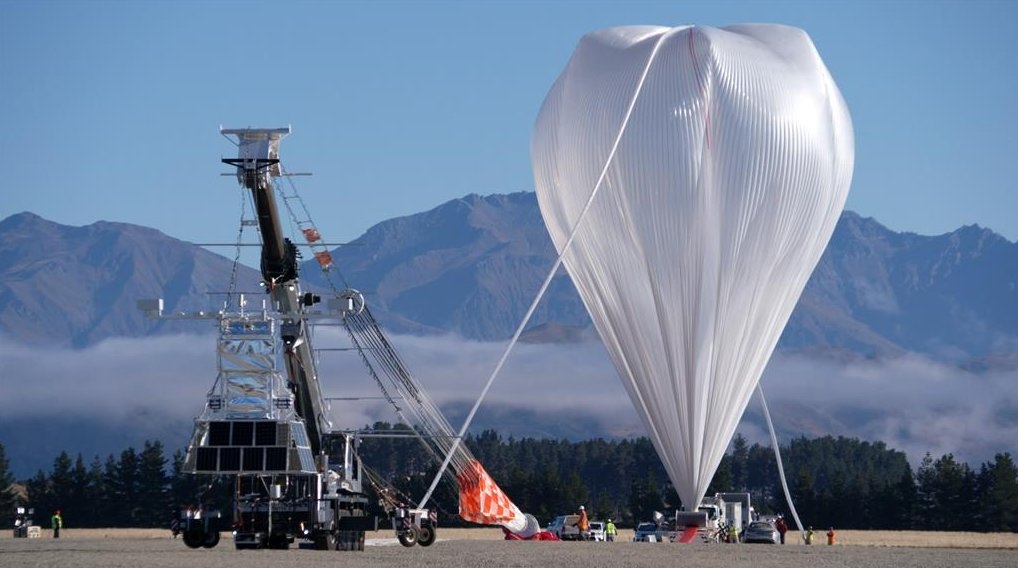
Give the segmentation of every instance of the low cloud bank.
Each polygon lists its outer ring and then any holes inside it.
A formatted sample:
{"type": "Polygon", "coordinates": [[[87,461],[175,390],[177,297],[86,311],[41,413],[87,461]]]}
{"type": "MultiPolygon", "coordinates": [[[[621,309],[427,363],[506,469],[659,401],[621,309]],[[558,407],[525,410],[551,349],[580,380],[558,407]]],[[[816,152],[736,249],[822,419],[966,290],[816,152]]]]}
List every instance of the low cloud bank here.
{"type": "MultiPolygon", "coordinates": [[[[1018,370],[974,374],[912,355],[890,361],[839,362],[799,356],[775,355],[761,382],[776,426],[783,437],[838,435],[881,441],[906,453],[914,464],[928,451],[936,457],[949,452],[974,466],[1005,450],[1018,456],[1018,370]]],[[[0,422],[61,416],[131,426],[147,416],[162,416],[186,422],[200,412],[216,374],[215,336],[181,335],[155,338],[111,339],[84,350],[39,349],[0,340],[0,359],[4,366],[0,394],[5,410],[0,422]]],[[[517,407],[540,416],[561,413],[590,415],[592,423],[613,423],[616,432],[642,432],[630,402],[599,342],[563,345],[517,345],[481,407],[517,407]]],[[[505,343],[480,343],[452,337],[390,337],[408,367],[438,405],[473,405],[504,349],[505,343]]],[[[398,419],[354,351],[323,351],[320,370],[324,396],[341,400],[330,400],[332,419],[337,427],[356,428],[380,419],[393,422],[398,419]]],[[[768,443],[759,416],[759,400],[752,399],[740,429],[753,442],[768,443]]],[[[316,334],[316,347],[345,347],[344,336],[329,329],[316,334]]]]}
{"type": "MultiPolygon", "coordinates": [[[[866,361],[847,363],[778,355],[773,358],[763,380],[763,387],[769,403],[811,408],[818,418],[828,417],[831,425],[840,425],[845,431],[833,428],[827,433],[884,441],[888,446],[905,451],[914,465],[928,452],[935,457],[950,453],[976,467],[999,452],[1018,453],[1018,370],[993,371],[975,374],[914,355],[910,355],[887,361],[866,361]]],[[[775,421],[782,419],[772,411],[775,421]]]]}

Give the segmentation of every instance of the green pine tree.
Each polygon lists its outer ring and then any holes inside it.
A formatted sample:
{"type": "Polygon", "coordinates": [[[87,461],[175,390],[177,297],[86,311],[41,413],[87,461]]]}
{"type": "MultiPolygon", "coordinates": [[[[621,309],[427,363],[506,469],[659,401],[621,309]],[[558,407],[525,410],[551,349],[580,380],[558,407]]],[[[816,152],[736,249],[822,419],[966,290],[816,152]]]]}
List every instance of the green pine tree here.
{"type": "Polygon", "coordinates": [[[54,461],[53,468],[49,477],[49,483],[52,499],[52,505],[44,511],[36,511],[52,514],[59,509],[63,518],[65,526],[72,525],[77,525],[78,504],[76,502],[81,496],[74,495],[73,462],[66,451],[62,451],[54,461]]]}
{"type": "Polygon", "coordinates": [[[8,527],[12,525],[16,504],[16,499],[14,491],[14,479],[13,475],[9,470],[9,465],[4,446],[0,442],[0,527],[8,527]]]}
{"type": "Polygon", "coordinates": [[[148,527],[161,527],[166,525],[171,510],[171,498],[166,470],[167,462],[163,454],[163,447],[160,441],[151,442],[145,441],[143,451],[139,454],[138,473],[138,498],[143,508],[135,520],[139,526],[148,527]]]}
{"type": "Polygon", "coordinates": [[[1013,532],[1018,531],[1018,468],[1009,453],[996,454],[994,461],[983,466],[979,475],[982,488],[982,509],[985,519],[985,529],[990,531],[1013,532]]]}
{"type": "Polygon", "coordinates": [[[129,448],[121,452],[119,461],[113,461],[112,455],[107,462],[106,475],[112,504],[110,518],[111,525],[119,527],[130,527],[141,526],[139,520],[142,515],[142,504],[139,499],[139,458],[134,448],[129,448]]]}

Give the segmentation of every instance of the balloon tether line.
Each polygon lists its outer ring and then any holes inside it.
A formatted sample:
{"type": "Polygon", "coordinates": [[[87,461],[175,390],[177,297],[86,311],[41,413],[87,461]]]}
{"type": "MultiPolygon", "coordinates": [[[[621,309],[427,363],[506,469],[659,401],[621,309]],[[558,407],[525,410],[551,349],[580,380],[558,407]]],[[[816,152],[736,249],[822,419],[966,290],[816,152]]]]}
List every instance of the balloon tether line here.
{"type": "Polygon", "coordinates": [[[779,446],[776,435],[763,392],[759,382],[757,382],[757,389],[763,408],[765,419],[768,427],[772,445],[776,458],[779,476],[786,500],[797,527],[801,535],[805,537],[800,519],[794,506],[788,487],[780,454],[779,446]]]}
{"type": "Polygon", "coordinates": [[[649,57],[612,147],[596,183],[583,209],[577,219],[566,241],[533,301],[506,348],[475,403],[472,407],[427,492],[417,507],[425,507],[449,464],[455,451],[461,442],[478,409],[523,331],[562,263],[565,255],[570,247],[606,176],[627,126],[651,66],[662,42],[672,32],[669,31],[659,37],[649,57]]]}

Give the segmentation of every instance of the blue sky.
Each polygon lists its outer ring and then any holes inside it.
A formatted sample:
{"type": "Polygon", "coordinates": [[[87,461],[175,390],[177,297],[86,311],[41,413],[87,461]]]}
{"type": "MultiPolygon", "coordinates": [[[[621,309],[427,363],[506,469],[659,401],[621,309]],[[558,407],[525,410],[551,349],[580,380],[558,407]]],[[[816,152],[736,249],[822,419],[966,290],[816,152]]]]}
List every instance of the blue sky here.
{"type": "Polygon", "coordinates": [[[281,152],[288,170],[315,174],[297,183],[327,241],[351,240],[379,221],[426,210],[469,193],[502,193],[533,189],[529,152],[530,131],[543,98],[583,33],[615,25],[773,22],[799,26],[810,34],[850,106],[856,134],[856,170],[847,207],[897,230],[937,235],[974,222],[1018,240],[1018,190],[1014,178],[1018,153],[1018,1],[900,2],[595,2],[591,1],[443,2],[38,1],[0,0],[0,168],[5,176],[0,195],[0,218],[27,210],[64,224],[83,225],[104,219],[153,226],[173,236],[197,242],[230,242],[236,235],[241,193],[218,159],[233,155],[233,147],[218,134],[218,127],[294,127],[281,152]]]}
{"type": "MultiPolygon", "coordinates": [[[[218,159],[235,154],[218,127],[294,127],[281,152],[288,171],[314,173],[296,182],[327,241],[351,240],[384,219],[420,212],[468,194],[532,191],[529,138],[542,100],[584,32],[626,24],[697,25],[768,22],[796,25],[808,31],[850,106],[856,135],[856,170],[847,207],[897,230],[938,235],[975,222],[1018,241],[1018,1],[912,2],[629,1],[327,2],[0,0],[0,219],[27,209],[61,224],[82,225],[104,220],[143,224],[193,242],[230,242],[236,237],[241,191],[218,159]]],[[[885,440],[917,459],[927,450],[981,460],[1015,440],[1015,428],[985,428],[1013,398],[1014,373],[985,376],[975,397],[970,376],[956,369],[907,360],[818,367],[813,362],[779,361],[765,380],[773,409],[783,401],[814,406],[834,417],[844,407],[878,416],[859,431],[838,433],[885,440]],[[820,387],[816,376],[835,378],[820,387]]],[[[189,422],[210,375],[209,338],[116,340],[88,350],[54,353],[0,343],[0,359],[41,378],[6,394],[17,412],[102,412],[108,418],[132,405],[107,406],[128,396],[118,382],[126,357],[144,357],[133,368],[172,371],[174,376],[139,386],[143,394],[181,376],[195,384],[151,398],[189,422]],[[63,380],[82,376],[99,377],[86,392],[63,380]]],[[[613,413],[630,407],[599,345],[593,353],[536,353],[542,346],[520,346],[488,400],[538,405],[562,402],[613,413]],[[594,377],[599,387],[548,397],[546,386],[521,389],[557,363],[570,365],[566,376],[594,377]],[[577,374],[576,360],[592,367],[577,374]]],[[[474,396],[477,377],[488,376],[502,345],[434,345],[445,338],[402,338],[398,344],[440,402],[474,396]]]]}

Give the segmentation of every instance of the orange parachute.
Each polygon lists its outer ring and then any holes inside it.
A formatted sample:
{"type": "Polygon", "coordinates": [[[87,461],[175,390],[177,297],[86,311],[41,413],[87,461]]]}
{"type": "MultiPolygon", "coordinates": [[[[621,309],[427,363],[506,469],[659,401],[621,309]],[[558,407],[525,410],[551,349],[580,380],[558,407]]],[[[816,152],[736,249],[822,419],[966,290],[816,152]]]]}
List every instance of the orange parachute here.
{"type": "Polygon", "coordinates": [[[461,518],[468,521],[481,524],[505,524],[521,517],[522,513],[504,493],[482,466],[478,460],[473,459],[456,474],[460,489],[459,511],[461,518]]]}

